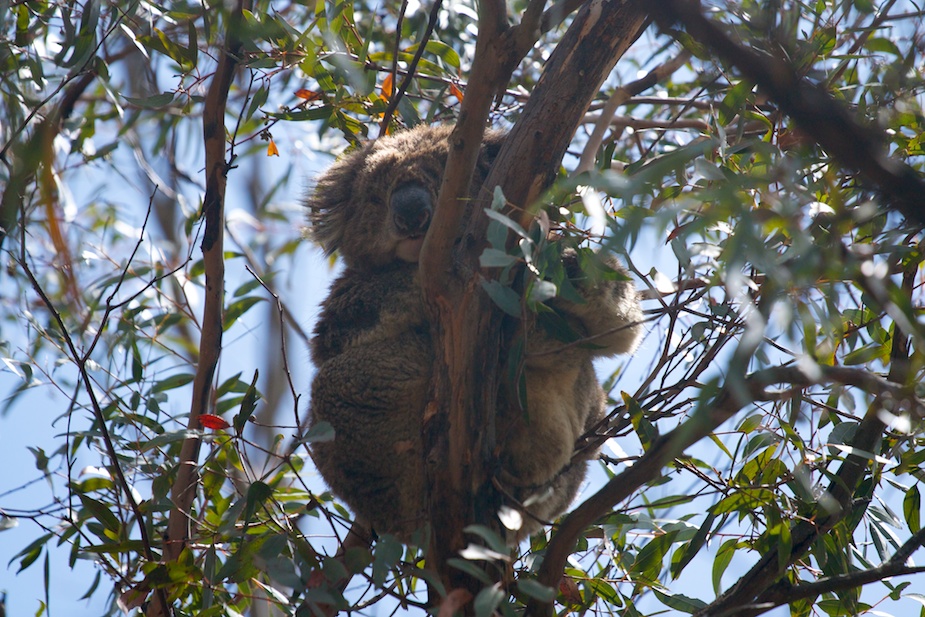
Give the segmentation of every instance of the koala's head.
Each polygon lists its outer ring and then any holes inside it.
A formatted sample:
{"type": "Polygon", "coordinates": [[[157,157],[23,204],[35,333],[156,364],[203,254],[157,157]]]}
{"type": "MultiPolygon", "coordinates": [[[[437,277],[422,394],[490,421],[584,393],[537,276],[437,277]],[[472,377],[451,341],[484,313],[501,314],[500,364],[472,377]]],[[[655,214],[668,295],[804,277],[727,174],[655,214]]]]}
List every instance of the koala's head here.
{"type": "MultiPolygon", "coordinates": [[[[314,192],[308,203],[312,235],[328,255],[338,250],[348,267],[363,270],[374,270],[398,261],[416,262],[433,214],[448,153],[448,139],[453,126],[421,126],[376,140],[354,151],[338,161],[318,179],[314,192]]],[[[477,188],[484,180],[491,163],[501,146],[504,135],[499,132],[487,132],[473,182],[477,188]]]]}

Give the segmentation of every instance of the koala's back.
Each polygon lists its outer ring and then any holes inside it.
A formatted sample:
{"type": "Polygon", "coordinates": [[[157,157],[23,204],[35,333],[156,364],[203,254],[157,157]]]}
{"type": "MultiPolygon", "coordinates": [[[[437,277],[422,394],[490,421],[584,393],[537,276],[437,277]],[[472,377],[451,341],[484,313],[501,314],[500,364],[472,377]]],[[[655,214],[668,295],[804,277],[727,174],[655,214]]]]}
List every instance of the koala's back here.
{"type": "MultiPolygon", "coordinates": [[[[311,354],[318,371],[312,384],[311,423],[327,422],[335,429],[334,441],[314,444],[311,452],[319,470],[330,486],[363,520],[379,533],[393,533],[406,540],[428,520],[427,511],[422,430],[424,411],[429,400],[434,351],[415,264],[401,264],[371,275],[347,269],[332,287],[314,331],[311,354]]],[[[587,460],[596,455],[596,448],[576,456],[574,442],[603,418],[605,395],[597,381],[589,352],[577,350],[571,353],[550,355],[547,362],[527,361],[527,410],[506,398],[507,386],[499,392],[498,417],[499,466],[498,481],[516,504],[528,504],[522,527],[510,535],[509,540],[519,541],[565,510],[574,498],[586,473],[587,460]]]]}
{"type": "Polygon", "coordinates": [[[312,340],[312,357],[317,370],[312,386],[311,425],[326,421],[335,429],[334,441],[313,444],[312,453],[317,467],[334,492],[378,531],[407,535],[424,524],[424,486],[421,432],[422,414],[426,404],[433,361],[433,352],[414,265],[402,264],[371,277],[348,269],[334,284],[323,306],[312,340]]]}

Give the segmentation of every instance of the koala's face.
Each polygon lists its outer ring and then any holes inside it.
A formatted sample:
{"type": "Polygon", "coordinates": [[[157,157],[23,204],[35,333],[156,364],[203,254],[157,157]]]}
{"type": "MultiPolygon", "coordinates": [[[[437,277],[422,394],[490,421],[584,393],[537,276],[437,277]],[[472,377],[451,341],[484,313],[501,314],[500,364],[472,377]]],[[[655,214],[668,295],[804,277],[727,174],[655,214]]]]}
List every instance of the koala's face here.
{"type": "MultiPolygon", "coordinates": [[[[383,138],[349,154],[334,164],[318,181],[313,195],[309,202],[312,233],[328,255],[337,250],[349,267],[362,270],[375,270],[399,261],[416,263],[435,207],[448,152],[447,141],[453,126],[420,127],[383,138]]],[[[502,136],[493,132],[486,139],[478,176],[483,177],[490,160],[500,147],[502,136]]]]}

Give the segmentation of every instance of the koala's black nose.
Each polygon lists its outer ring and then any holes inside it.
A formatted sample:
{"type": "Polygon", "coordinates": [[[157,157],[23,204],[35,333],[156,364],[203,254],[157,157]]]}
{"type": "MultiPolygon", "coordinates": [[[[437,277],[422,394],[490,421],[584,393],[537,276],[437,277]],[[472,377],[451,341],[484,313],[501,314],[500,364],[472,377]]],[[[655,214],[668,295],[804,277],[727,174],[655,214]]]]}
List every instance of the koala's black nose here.
{"type": "Polygon", "coordinates": [[[408,236],[422,235],[428,228],[433,208],[431,194],[427,189],[417,184],[405,184],[395,189],[391,195],[390,206],[393,222],[398,232],[403,235],[408,236]]]}

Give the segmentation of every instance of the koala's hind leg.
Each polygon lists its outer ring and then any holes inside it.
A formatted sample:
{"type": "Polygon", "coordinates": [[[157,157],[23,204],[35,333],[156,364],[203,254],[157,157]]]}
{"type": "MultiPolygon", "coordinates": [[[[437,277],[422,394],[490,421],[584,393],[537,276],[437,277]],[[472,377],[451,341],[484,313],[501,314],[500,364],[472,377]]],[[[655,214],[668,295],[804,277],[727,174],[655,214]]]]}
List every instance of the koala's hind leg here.
{"type": "Polygon", "coordinates": [[[322,421],[330,423],[335,433],[333,441],[313,444],[312,455],[319,470],[333,491],[343,499],[360,518],[366,519],[377,533],[393,533],[403,538],[422,526],[426,520],[424,492],[423,451],[420,430],[431,367],[423,362],[430,354],[413,348],[415,340],[379,345],[365,345],[352,348],[324,363],[318,370],[312,388],[312,425],[322,421]]]}

